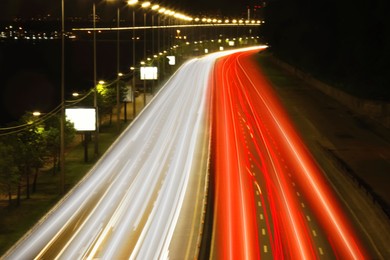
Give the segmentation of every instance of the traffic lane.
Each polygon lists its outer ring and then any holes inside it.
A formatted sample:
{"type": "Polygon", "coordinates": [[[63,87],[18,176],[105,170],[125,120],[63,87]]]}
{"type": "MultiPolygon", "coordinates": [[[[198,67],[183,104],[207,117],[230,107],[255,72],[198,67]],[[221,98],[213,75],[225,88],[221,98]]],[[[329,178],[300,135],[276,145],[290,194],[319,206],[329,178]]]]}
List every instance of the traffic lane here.
{"type": "Polygon", "coordinates": [[[189,181],[188,188],[183,204],[183,208],[180,214],[179,220],[175,229],[169,249],[169,259],[177,260],[186,259],[198,259],[201,240],[201,235],[203,232],[203,227],[205,208],[205,199],[207,198],[209,177],[208,176],[210,152],[210,107],[209,97],[210,93],[207,93],[206,110],[207,112],[202,122],[201,130],[199,134],[199,143],[197,146],[194,165],[189,181]]]}
{"type": "Polygon", "coordinates": [[[214,110],[213,115],[213,155],[215,187],[214,218],[214,240],[212,257],[223,259],[235,259],[247,257],[259,257],[258,242],[255,209],[253,203],[250,203],[253,196],[252,182],[247,175],[246,170],[241,163],[242,151],[238,148],[240,141],[236,135],[238,124],[234,115],[234,107],[233,98],[230,87],[232,78],[226,76],[226,71],[231,65],[229,59],[225,58],[218,61],[215,67],[214,75],[213,94],[213,106],[214,110]]]}
{"type": "Polygon", "coordinates": [[[315,213],[316,217],[326,231],[334,248],[336,254],[351,257],[358,258],[364,255],[363,250],[358,246],[359,242],[350,226],[347,222],[346,218],[325,179],[324,179],[320,170],[303,144],[300,138],[294,130],[285,113],[272,90],[268,91],[270,88],[264,76],[257,72],[259,67],[247,56],[241,62],[241,67],[245,69],[245,73],[251,76],[249,83],[255,86],[262,86],[261,90],[254,87],[251,96],[258,97],[262,100],[273,122],[271,132],[279,133],[280,145],[283,149],[291,154],[285,157],[292,162],[289,164],[294,168],[295,177],[302,188],[304,188],[305,196],[310,201],[310,206],[315,213]]]}
{"type": "MultiPolygon", "coordinates": [[[[259,110],[254,109],[254,101],[258,102],[258,99],[253,100],[247,92],[250,85],[243,81],[244,75],[235,67],[234,73],[237,78],[239,90],[236,95],[241,102],[237,105],[241,110],[238,114],[241,118],[243,124],[242,129],[246,136],[245,136],[251,149],[247,148],[249,155],[255,155],[246,160],[250,162],[252,175],[256,177],[255,184],[260,183],[259,194],[263,199],[256,204],[268,206],[266,218],[269,222],[267,227],[268,233],[272,237],[271,241],[271,246],[263,245],[263,253],[271,252],[274,257],[290,256],[301,257],[318,257],[312,241],[306,237],[312,236],[307,227],[307,219],[301,217],[301,205],[294,196],[294,192],[286,177],[287,167],[280,153],[275,134],[270,133],[268,125],[273,122],[264,117],[267,112],[265,109],[259,110]],[[253,168],[253,162],[257,164],[258,168],[253,168]],[[264,203],[264,194],[268,201],[264,203]]],[[[261,230],[261,235],[266,234],[265,230],[261,230]]],[[[319,252],[323,251],[321,247],[319,252]]]]}
{"type": "MultiPolygon", "coordinates": [[[[215,212],[217,253],[217,257],[228,257],[233,258],[253,254],[258,254],[258,250],[261,245],[251,245],[246,241],[256,241],[258,234],[251,234],[246,231],[245,224],[250,223],[254,213],[248,214],[246,210],[255,206],[253,199],[253,194],[245,195],[252,191],[249,187],[256,187],[250,174],[247,170],[248,165],[242,164],[245,150],[239,145],[243,143],[241,135],[238,131],[237,118],[237,107],[242,105],[239,100],[239,92],[236,88],[238,79],[231,75],[238,75],[235,73],[230,73],[230,68],[236,68],[227,57],[221,69],[225,73],[224,78],[218,78],[218,72],[216,82],[221,83],[215,87],[217,93],[215,105],[218,109],[215,113],[216,120],[215,127],[220,130],[215,133],[216,150],[215,154],[216,158],[216,208],[215,212]]],[[[300,245],[290,246],[286,243],[284,249],[289,251],[289,255],[300,255],[307,256],[311,250],[309,245],[304,249],[299,249],[300,245]]],[[[293,233],[292,229],[298,229],[299,233],[305,234],[302,227],[297,227],[300,220],[294,220],[287,224],[291,235],[293,233]]],[[[282,188],[274,195],[277,199],[279,193],[284,193],[282,188]]],[[[291,239],[293,245],[295,241],[292,235],[285,237],[291,239]]],[[[293,214],[287,215],[283,219],[291,219],[293,214]]],[[[267,246],[263,244],[264,252],[268,253],[267,246]]],[[[275,250],[275,255],[279,253],[283,254],[279,250],[275,250]]],[[[285,201],[282,205],[289,205],[285,201]]],[[[300,237],[298,241],[304,240],[300,237]]],[[[295,215],[295,219],[300,217],[295,215]]],[[[277,248],[283,248],[283,245],[277,248]]],[[[279,231],[277,235],[281,235],[279,231]]]]}
{"type": "Polygon", "coordinates": [[[304,81],[269,62],[267,56],[256,55],[252,58],[258,63],[260,58],[262,64],[270,69],[275,78],[282,78],[286,85],[279,82],[274,82],[273,86],[286,110],[305,143],[310,149],[313,156],[324,170],[326,177],[333,186],[346,212],[349,216],[350,222],[356,229],[363,243],[373,258],[385,259],[389,254],[388,241],[390,237],[388,219],[369,193],[349,177],[351,173],[356,175],[370,185],[375,192],[380,195],[382,199],[386,200],[388,193],[386,173],[390,171],[388,160],[390,152],[389,142],[390,138],[388,129],[385,129],[376,122],[359,116],[343,105],[315,88],[304,81]]]}
{"type": "Polygon", "coordinates": [[[306,199],[302,195],[302,190],[294,179],[291,170],[283,156],[278,150],[276,142],[272,150],[277,151],[276,155],[281,163],[281,173],[284,177],[289,176],[285,179],[287,187],[280,188],[276,187],[275,182],[272,178],[275,174],[265,166],[272,163],[270,158],[264,158],[268,152],[264,151],[265,147],[259,147],[259,142],[261,145],[261,140],[258,140],[258,136],[247,122],[251,120],[242,118],[242,130],[245,135],[245,145],[248,152],[247,160],[248,170],[254,178],[254,184],[258,187],[256,191],[256,198],[258,211],[257,215],[258,217],[260,241],[262,253],[262,257],[267,257],[268,259],[292,256],[288,249],[290,237],[286,236],[283,227],[287,217],[281,214],[283,205],[274,193],[279,193],[280,189],[290,190],[289,194],[290,198],[288,202],[290,209],[292,204],[296,204],[293,210],[298,211],[298,217],[303,222],[303,234],[310,237],[310,251],[312,251],[316,259],[323,259],[334,258],[335,256],[325,234],[313,216],[306,199]]]}
{"type": "MultiPolygon", "coordinates": [[[[149,161],[143,161],[143,166],[154,165],[150,160],[157,162],[157,165],[164,165],[162,177],[164,176],[162,181],[163,185],[158,192],[159,194],[155,201],[149,217],[144,218],[144,227],[134,246],[134,250],[128,252],[131,257],[153,257],[148,254],[165,254],[167,245],[169,244],[171,231],[177,221],[170,216],[175,216],[177,211],[176,207],[180,208],[179,202],[181,194],[185,194],[185,189],[184,184],[189,173],[188,169],[192,162],[193,150],[189,146],[194,142],[193,138],[197,138],[196,133],[199,129],[196,125],[200,114],[199,108],[202,98],[201,92],[203,88],[194,87],[193,83],[194,79],[190,77],[183,79],[181,75],[191,74],[196,75],[194,72],[199,70],[198,65],[194,64],[193,69],[185,68],[174,78],[170,84],[175,93],[181,93],[173,95],[170,94],[163,99],[163,103],[157,108],[161,110],[161,105],[168,106],[172,114],[166,119],[163,118],[155,119],[164,122],[169,128],[156,127],[158,140],[173,142],[172,148],[164,144],[155,141],[154,146],[160,147],[160,153],[170,159],[165,163],[153,154],[146,152],[149,156],[149,161]],[[176,100],[173,104],[169,101],[176,100]]],[[[123,241],[121,248],[126,248],[126,239],[113,239],[113,241],[123,241]]],[[[115,246],[109,244],[107,252],[115,252],[115,246]]],[[[155,173],[161,170],[154,168],[145,171],[155,173]]],[[[122,224],[123,228],[117,228],[124,231],[130,225],[122,224]]],[[[105,253],[104,257],[112,256],[108,253],[105,253]]]]}
{"type": "MultiPolygon", "coordinates": [[[[138,176],[143,173],[154,173],[157,167],[178,173],[189,173],[193,151],[182,146],[182,142],[190,146],[197,141],[191,140],[182,141],[188,138],[197,137],[197,133],[190,133],[194,129],[200,130],[193,123],[199,123],[197,119],[202,112],[199,106],[203,105],[201,101],[203,96],[193,90],[202,91],[202,88],[193,88],[194,79],[189,78],[186,85],[188,89],[184,88],[181,80],[173,81],[173,87],[166,88],[162,93],[165,98],[156,98],[153,105],[148,106],[130,128],[125,131],[118,140],[110,149],[88,176],[97,182],[90,182],[88,177],[73,190],[67,201],[76,208],[80,206],[80,202],[87,204],[91,202],[89,198],[91,194],[108,194],[98,199],[97,206],[106,205],[102,208],[94,207],[88,211],[82,212],[86,219],[93,220],[91,224],[86,224],[76,217],[78,223],[77,228],[68,226],[72,235],[72,240],[65,240],[68,247],[50,245],[60,250],[57,256],[70,257],[93,256],[97,254],[111,255],[99,247],[113,237],[111,231],[115,230],[113,223],[122,223],[122,217],[126,207],[122,207],[131,200],[130,193],[139,195],[138,199],[151,198],[145,205],[152,205],[155,200],[152,194],[158,193],[164,198],[163,185],[169,184],[175,190],[182,185],[177,182],[184,182],[175,177],[167,177],[155,186],[160,188],[145,188],[141,185],[130,185],[134,178],[145,180],[138,176]],[[159,154],[166,159],[161,161],[156,155],[145,161],[145,156],[159,154]],[[119,162],[120,168],[112,168],[114,162],[119,162]],[[134,186],[140,186],[141,193],[134,190],[134,186]],[[115,184],[106,181],[118,179],[115,184]],[[172,105],[171,100],[180,100],[172,105]],[[183,157],[190,160],[182,163],[183,157]],[[178,93],[184,94],[186,98],[182,98],[178,93]],[[166,145],[167,140],[173,145],[166,145]],[[123,206],[119,209],[113,205],[123,206]],[[170,153],[165,151],[171,147],[170,153]],[[166,181],[171,178],[173,182],[166,181]],[[153,139],[159,136],[162,138],[153,139]],[[153,148],[153,144],[158,144],[153,148]],[[103,190],[98,189],[103,186],[103,190]],[[111,210],[106,210],[108,206],[111,210]],[[114,211],[114,215],[110,214],[114,211]]],[[[65,206],[68,217],[78,211],[60,204],[57,209],[65,206]]],[[[37,254],[27,249],[29,255],[19,258],[33,258],[37,254]]],[[[119,250],[113,256],[122,255],[121,243],[117,243],[119,250]]],[[[171,212],[175,211],[178,204],[169,203],[171,212]]],[[[152,235],[161,241],[169,240],[161,237],[161,233],[152,235]]],[[[158,220],[164,213],[165,208],[162,214],[154,214],[158,220]]],[[[58,227],[62,227],[63,223],[58,222],[58,227]]],[[[158,175],[151,179],[159,180],[158,175]]],[[[167,198],[172,200],[172,196],[166,196],[167,198]]],[[[153,183],[146,180],[145,184],[153,183]]],[[[195,72],[200,70],[194,67],[195,72]]],[[[55,209],[53,212],[58,213],[55,209]]],[[[114,239],[118,241],[122,239],[114,239]]]]}

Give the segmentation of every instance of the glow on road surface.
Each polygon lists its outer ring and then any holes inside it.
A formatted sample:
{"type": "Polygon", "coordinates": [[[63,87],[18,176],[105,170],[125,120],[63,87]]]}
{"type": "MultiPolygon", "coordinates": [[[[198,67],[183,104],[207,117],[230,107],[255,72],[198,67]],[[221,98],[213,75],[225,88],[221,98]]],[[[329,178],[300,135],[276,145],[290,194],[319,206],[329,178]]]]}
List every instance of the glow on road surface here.
{"type": "MultiPolygon", "coordinates": [[[[167,83],[133,123],[124,132],[82,181],[20,241],[5,255],[5,259],[125,259],[152,259],[169,257],[169,247],[178,219],[189,180],[200,161],[209,159],[208,153],[199,153],[199,140],[210,133],[204,129],[208,124],[209,79],[216,58],[235,51],[213,54],[187,62],[167,83]],[[204,154],[208,158],[200,158],[199,154],[204,154]]],[[[207,168],[203,174],[207,174],[207,168]]]]}
{"type": "Polygon", "coordinates": [[[363,250],[348,223],[346,218],[323,177],[321,172],[290,123],[287,116],[268,82],[261,74],[255,60],[251,58],[255,51],[236,53],[219,59],[216,65],[213,83],[213,106],[212,141],[214,148],[212,152],[215,174],[214,248],[216,259],[258,259],[264,257],[276,259],[315,259],[323,257],[343,259],[364,259],[363,250]],[[306,216],[306,211],[313,214],[324,235],[329,252],[325,252],[319,244],[324,243],[316,238],[317,233],[310,230],[311,218],[306,216]],[[265,228],[259,233],[260,222],[265,222],[265,228]],[[303,196],[311,209],[306,209],[306,204],[300,201],[303,196]],[[256,205],[262,206],[257,210],[256,205]],[[254,201],[258,196],[258,202],[254,201]]]}

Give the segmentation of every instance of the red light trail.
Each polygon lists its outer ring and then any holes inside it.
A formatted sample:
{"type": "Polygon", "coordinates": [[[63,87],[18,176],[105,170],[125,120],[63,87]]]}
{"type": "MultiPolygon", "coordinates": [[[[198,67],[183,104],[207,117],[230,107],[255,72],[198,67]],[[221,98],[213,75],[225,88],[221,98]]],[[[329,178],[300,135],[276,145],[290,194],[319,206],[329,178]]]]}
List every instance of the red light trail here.
{"type": "Polygon", "coordinates": [[[331,256],[342,259],[364,259],[364,254],[345,216],[316,163],[297,134],[267,80],[262,76],[256,62],[251,58],[256,51],[236,53],[219,59],[215,67],[213,82],[213,137],[215,173],[215,207],[214,211],[216,255],[218,259],[257,259],[271,254],[273,258],[311,259],[331,256]],[[312,231],[312,223],[307,211],[313,216],[325,238],[325,244],[317,238],[317,233],[312,231]],[[260,235],[261,218],[265,219],[265,227],[260,235]],[[262,205],[259,219],[259,210],[255,204],[262,205]]]}

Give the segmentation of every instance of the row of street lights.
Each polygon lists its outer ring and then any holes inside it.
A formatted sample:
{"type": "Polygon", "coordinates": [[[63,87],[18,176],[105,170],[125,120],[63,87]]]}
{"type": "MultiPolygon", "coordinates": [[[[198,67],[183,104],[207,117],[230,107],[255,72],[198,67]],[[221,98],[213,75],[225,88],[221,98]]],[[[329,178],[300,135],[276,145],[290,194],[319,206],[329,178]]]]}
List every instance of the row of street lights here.
{"type": "MultiPolygon", "coordinates": [[[[62,195],[65,191],[65,41],[65,16],[64,12],[65,8],[64,0],[61,0],[61,76],[61,109],[60,132],[60,175],[59,188],[62,195]]],[[[93,14],[93,58],[94,96],[94,106],[97,112],[97,85],[96,58],[96,4],[94,0],[92,8],[93,14]]],[[[117,36],[117,95],[117,112],[118,132],[119,130],[120,105],[119,86],[119,80],[121,74],[119,70],[120,49],[119,44],[120,36],[119,32],[120,24],[120,10],[118,6],[117,11],[117,25],[118,29],[117,36]]],[[[157,11],[162,14],[169,15],[175,15],[176,18],[183,19],[190,19],[186,15],[177,13],[168,9],[147,1],[141,3],[141,7],[146,10],[151,7],[152,11],[157,11]]],[[[99,128],[97,123],[95,137],[95,154],[99,154],[98,145],[99,128]]],[[[132,48],[133,60],[133,67],[135,67],[135,30],[133,30],[133,44],[132,48]]],[[[128,0],[126,4],[133,7],[138,4],[139,0],[128,0]]],[[[132,25],[135,29],[135,8],[133,8],[132,15],[132,25]]],[[[135,95],[133,90],[133,106],[134,116],[136,107],[135,102],[135,95]]],[[[146,41],[144,38],[144,57],[146,57],[146,41]]],[[[144,26],[146,26],[146,11],[144,13],[144,26]]],[[[133,76],[133,89],[135,86],[135,76],[133,76]]],[[[96,113],[96,122],[98,122],[98,113],[96,113]]],[[[144,37],[146,37],[146,33],[144,33],[144,37]]]]}
{"type": "MultiPolygon", "coordinates": [[[[135,31],[136,27],[135,16],[135,8],[138,4],[144,11],[143,15],[144,25],[143,29],[144,31],[144,47],[143,55],[146,60],[146,15],[148,9],[153,11],[151,28],[153,29],[155,25],[154,16],[155,13],[159,14],[158,19],[158,28],[160,28],[161,20],[161,16],[167,16],[170,24],[172,19],[185,23],[192,22],[195,27],[205,23],[216,25],[228,24],[235,25],[259,25],[262,21],[236,19],[230,20],[224,20],[204,17],[202,18],[193,18],[189,16],[158,5],[148,1],[128,0],[125,5],[132,7],[132,36],[133,41],[132,48],[132,58],[133,68],[136,67],[135,51],[136,40],[135,31]]],[[[65,147],[65,139],[64,134],[65,130],[65,74],[64,70],[65,66],[65,45],[64,41],[65,37],[64,10],[65,9],[64,0],[61,0],[61,8],[62,26],[61,31],[62,35],[61,74],[61,102],[60,147],[60,165],[61,169],[60,176],[60,192],[64,194],[65,190],[64,172],[65,168],[64,159],[65,147]]],[[[121,27],[120,22],[120,8],[117,7],[117,80],[116,90],[117,92],[116,98],[117,126],[118,132],[120,129],[120,79],[121,75],[120,68],[120,31],[121,27]]],[[[94,0],[92,8],[93,14],[93,58],[94,106],[96,110],[96,122],[98,122],[97,99],[97,84],[96,37],[96,4],[94,0]]],[[[133,118],[136,114],[135,91],[135,73],[133,73],[132,82],[133,118]]],[[[99,127],[97,123],[95,135],[95,156],[99,153],[98,143],[99,135],[99,127]]],[[[158,48],[157,53],[161,54],[160,47],[160,30],[158,30],[158,48]]],[[[166,25],[166,20],[165,18],[163,27],[167,29],[172,27],[166,25]]],[[[118,0],[104,0],[111,2],[121,2],[118,0]]],[[[154,29],[152,32],[152,40],[154,43],[154,29]]],[[[163,41],[167,38],[163,34],[163,41]]],[[[154,54],[154,44],[152,44],[154,54]]],[[[174,26],[180,26],[179,24],[174,26]]]]}

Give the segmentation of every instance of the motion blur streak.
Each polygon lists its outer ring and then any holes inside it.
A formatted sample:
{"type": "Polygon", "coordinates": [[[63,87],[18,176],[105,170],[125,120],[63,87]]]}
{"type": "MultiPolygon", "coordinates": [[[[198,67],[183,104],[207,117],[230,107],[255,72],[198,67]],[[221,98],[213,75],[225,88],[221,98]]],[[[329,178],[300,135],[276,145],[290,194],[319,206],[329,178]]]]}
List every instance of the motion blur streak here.
{"type": "Polygon", "coordinates": [[[255,259],[272,254],[272,258],[311,259],[320,258],[323,252],[320,240],[313,236],[305,216],[308,212],[312,212],[325,234],[325,240],[332,252],[325,252],[329,257],[334,256],[340,259],[364,259],[364,251],[327,183],[324,179],[320,170],[294,129],[267,80],[262,76],[254,58],[254,50],[230,55],[219,59],[215,66],[213,90],[213,109],[212,138],[214,147],[213,156],[215,167],[215,240],[216,256],[220,259],[255,259]],[[265,218],[268,239],[258,234],[260,220],[258,219],[254,208],[256,191],[258,191],[262,210],[261,216],[265,218]],[[303,209],[293,186],[298,186],[309,204],[310,209],[303,209]],[[291,180],[295,180],[298,184],[291,185],[291,180]]]}
{"type": "MultiPolygon", "coordinates": [[[[209,142],[205,142],[209,137],[208,121],[209,111],[209,80],[216,58],[235,51],[217,53],[187,62],[181,68],[165,85],[131,125],[127,128],[81,182],[66,195],[38,224],[4,255],[4,259],[143,259],[172,258],[170,254],[181,260],[185,255],[196,256],[198,248],[195,242],[193,246],[180,247],[173,253],[169,247],[181,241],[173,241],[174,233],[184,234],[175,238],[180,240],[197,241],[199,228],[190,232],[186,227],[195,227],[191,221],[195,205],[191,207],[183,207],[184,201],[195,204],[201,194],[188,194],[188,189],[200,182],[195,178],[204,178],[208,170],[207,162],[209,157],[209,142]],[[183,208],[188,208],[190,218],[182,220],[183,230],[178,230],[178,223],[183,208]],[[188,238],[189,234],[194,234],[193,238],[188,238]]],[[[201,191],[205,189],[194,189],[201,191]]]]}

